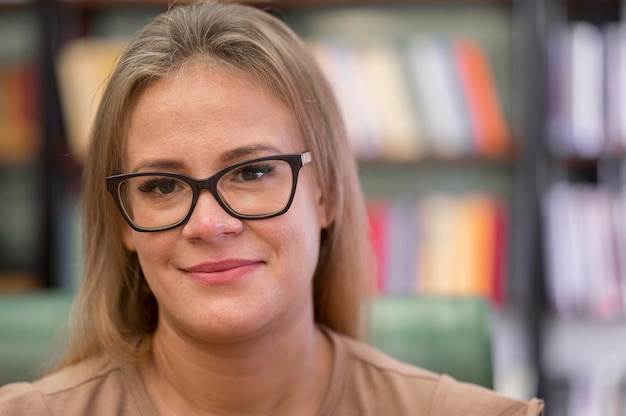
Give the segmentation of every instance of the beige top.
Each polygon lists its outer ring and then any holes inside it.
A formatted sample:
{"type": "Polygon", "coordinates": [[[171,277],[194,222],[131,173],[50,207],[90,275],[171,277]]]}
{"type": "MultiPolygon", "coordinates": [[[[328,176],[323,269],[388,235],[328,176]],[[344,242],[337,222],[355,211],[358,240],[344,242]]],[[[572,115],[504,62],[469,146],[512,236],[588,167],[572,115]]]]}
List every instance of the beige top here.
{"type": "MultiPolygon", "coordinates": [[[[490,415],[507,416],[534,416],[543,414],[543,401],[536,399],[522,401],[506,398],[481,387],[456,381],[446,375],[438,375],[420,368],[401,363],[364,344],[325,329],[334,346],[334,366],[328,391],[318,415],[349,415],[486,416],[490,415]]],[[[48,415],[70,416],[75,415],[106,416],[111,415],[133,415],[158,416],[147,394],[138,371],[135,367],[123,368],[105,357],[95,357],[84,362],[61,370],[32,383],[13,383],[0,388],[0,416],[27,415],[31,416],[48,415]]]]}

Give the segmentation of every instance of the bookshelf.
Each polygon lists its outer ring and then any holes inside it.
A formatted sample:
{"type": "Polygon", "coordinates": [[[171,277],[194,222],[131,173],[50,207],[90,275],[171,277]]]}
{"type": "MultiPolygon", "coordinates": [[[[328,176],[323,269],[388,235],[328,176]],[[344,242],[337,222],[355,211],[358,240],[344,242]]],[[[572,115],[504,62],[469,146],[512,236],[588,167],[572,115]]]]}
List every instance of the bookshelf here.
{"type": "MultiPolygon", "coordinates": [[[[485,201],[503,203],[507,227],[498,246],[506,247],[499,265],[503,278],[501,301],[495,305],[496,319],[504,327],[496,336],[496,371],[500,370],[500,389],[522,398],[535,394],[534,375],[537,371],[538,316],[533,315],[535,285],[533,268],[537,260],[535,248],[537,205],[535,183],[531,176],[536,168],[534,134],[538,122],[529,114],[537,108],[532,103],[534,86],[533,71],[517,71],[519,62],[527,62],[534,45],[530,37],[539,1],[385,1],[363,0],[349,3],[337,0],[313,1],[247,1],[260,7],[270,7],[313,46],[339,47],[348,52],[342,56],[360,62],[373,62],[376,54],[394,52],[393,59],[403,63],[393,68],[372,65],[373,80],[385,74],[402,74],[391,81],[403,80],[394,90],[413,90],[402,109],[411,108],[412,114],[428,114],[439,118],[439,127],[458,126],[453,132],[431,128],[418,134],[407,124],[404,130],[396,130],[398,146],[422,144],[423,152],[388,151],[381,147],[359,153],[361,179],[367,196],[375,203],[411,200],[409,210],[425,212],[427,207],[446,200],[451,208],[470,199],[475,207],[490,207],[485,201]],[[480,90],[493,90],[497,102],[486,105],[506,123],[496,123],[494,138],[504,143],[485,151],[475,140],[487,136],[484,125],[473,125],[471,114],[453,107],[463,93],[470,94],[459,84],[451,91],[443,80],[441,93],[428,91],[418,100],[413,89],[441,73],[457,68],[448,61],[442,61],[419,79],[407,82],[407,59],[418,55],[449,58],[453,51],[462,51],[476,59],[476,50],[482,54],[472,68],[488,69],[487,79],[493,83],[480,90]],[[457,136],[460,144],[438,147],[447,133],[457,136]],[[449,111],[423,110],[436,100],[449,107],[449,111]],[[441,101],[446,94],[456,94],[456,100],[441,101]],[[451,111],[458,113],[457,119],[448,115],[451,111]]],[[[39,37],[33,41],[39,49],[35,54],[42,60],[41,117],[42,155],[38,161],[44,192],[40,193],[44,212],[31,213],[32,219],[40,222],[42,268],[39,275],[41,287],[72,288],[80,271],[78,216],[81,208],[77,203],[80,172],[80,154],[73,143],[58,70],[58,56],[69,43],[80,38],[121,41],[136,31],[151,17],[169,7],[165,1],[50,1],[0,7],[0,14],[32,12],[39,37]]],[[[380,132],[370,140],[381,144],[392,135],[388,130],[355,124],[353,139],[357,150],[368,132],[380,132]]],[[[386,108],[368,109],[380,115],[386,108]]],[[[397,118],[386,126],[402,125],[397,118]]],[[[466,233],[465,238],[472,242],[475,237],[466,233]]],[[[373,91],[360,91],[365,95],[373,91]]]]}
{"type": "Polygon", "coordinates": [[[0,3],[0,202],[0,279],[0,290],[21,290],[34,287],[38,284],[38,276],[41,270],[39,258],[43,233],[40,191],[43,173],[38,163],[42,144],[38,103],[40,76],[38,69],[39,55],[39,24],[36,12],[25,3],[0,3]]]}
{"type": "Polygon", "coordinates": [[[624,39],[623,33],[625,5],[622,1],[569,1],[553,0],[547,2],[545,8],[547,24],[543,36],[545,59],[545,89],[546,115],[541,124],[543,142],[539,149],[544,167],[539,189],[542,216],[543,302],[541,325],[540,359],[542,394],[546,398],[550,414],[564,415],[620,413],[626,410],[622,385],[626,379],[626,362],[619,352],[626,326],[624,287],[624,235],[624,158],[623,103],[625,99],[622,63],[624,39]]]}

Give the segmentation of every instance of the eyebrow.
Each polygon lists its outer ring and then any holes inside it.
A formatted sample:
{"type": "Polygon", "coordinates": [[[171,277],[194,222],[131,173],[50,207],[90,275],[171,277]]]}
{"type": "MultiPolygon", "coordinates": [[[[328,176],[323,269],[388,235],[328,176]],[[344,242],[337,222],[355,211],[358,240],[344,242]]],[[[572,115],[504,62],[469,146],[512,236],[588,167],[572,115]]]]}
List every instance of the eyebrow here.
{"type": "Polygon", "coordinates": [[[165,159],[156,159],[158,160],[153,160],[142,162],[138,165],[131,171],[134,173],[140,171],[140,170],[148,168],[152,170],[179,170],[184,168],[184,163],[173,160],[165,159]]]}
{"type": "Polygon", "coordinates": [[[228,151],[224,153],[220,156],[220,162],[225,163],[234,162],[248,156],[254,155],[261,152],[267,152],[276,154],[280,154],[282,152],[275,147],[262,144],[257,145],[236,148],[228,151]]]}
{"type": "MultiPolygon", "coordinates": [[[[229,150],[220,155],[219,159],[221,164],[230,164],[249,156],[257,154],[261,152],[267,152],[275,154],[281,154],[280,150],[272,146],[260,144],[257,145],[241,147],[229,150]]],[[[185,168],[185,164],[181,161],[170,159],[157,159],[155,160],[150,160],[139,163],[133,170],[132,172],[137,172],[143,169],[160,170],[181,170],[185,168]]]]}

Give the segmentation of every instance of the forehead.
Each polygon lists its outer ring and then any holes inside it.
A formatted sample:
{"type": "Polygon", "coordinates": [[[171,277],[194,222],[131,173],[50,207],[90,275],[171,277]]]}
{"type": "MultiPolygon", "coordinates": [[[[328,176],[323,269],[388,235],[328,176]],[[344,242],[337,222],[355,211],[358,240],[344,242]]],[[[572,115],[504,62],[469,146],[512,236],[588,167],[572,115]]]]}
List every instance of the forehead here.
{"type": "Polygon", "coordinates": [[[229,72],[200,62],[187,66],[163,79],[154,82],[137,97],[130,114],[125,150],[126,162],[131,164],[137,159],[167,153],[171,156],[193,158],[199,154],[218,154],[239,146],[256,145],[270,145],[286,152],[303,152],[304,142],[295,115],[283,102],[241,72],[229,72]]]}

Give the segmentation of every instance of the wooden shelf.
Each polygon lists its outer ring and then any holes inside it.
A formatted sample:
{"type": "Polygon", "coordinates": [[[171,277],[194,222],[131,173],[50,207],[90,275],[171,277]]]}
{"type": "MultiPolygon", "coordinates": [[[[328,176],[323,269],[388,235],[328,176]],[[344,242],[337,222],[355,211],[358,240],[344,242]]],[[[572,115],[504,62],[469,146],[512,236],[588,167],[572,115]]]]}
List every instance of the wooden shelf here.
{"type": "Polygon", "coordinates": [[[34,1],[16,0],[0,0],[0,12],[14,10],[21,10],[33,7],[36,5],[34,1]]]}
{"type": "MultiPolygon", "coordinates": [[[[356,1],[340,0],[241,0],[240,3],[248,4],[260,7],[276,7],[288,9],[302,8],[320,6],[349,6],[374,5],[387,6],[396,4],[434,4],[441,5],[442,3],[451,4],[460,4],[485,3],[485,0],[360,0],[356,1]]],[[[76,7],[88,9],[136,8],[141,7],[151,8],[160,7],[166,7],[171,5],[171,1],[164,0],[58,0],[57,3],[65,7],[76,7]]],[[[489,3],[512,3],[514,0],[488,0],[489,3]]],[[[191,0],[178,0],[176,4],[184,4],[192,2],[191,0]]]]}
{"type": "Polygon", "coordinates": [[[401,160],[386,159],[364,160],[358,160],[359,166],[367,168],[387,168],[391,167],[402,168],[427,169],[434,168],[450,168],[454,167],[461,168],[480,168],[484,167],[493,168],[502,168],[506,169],[514,167],[515,162],[512,156],[505,156],[497,158],[491,158],[476,156],[465,156],[456,158],[426,157],[421,159],[401,160]]]}
{"type": "Polygon", "coordinates": [[[2,271],[0,274],[0,293],[5,293],[22,292],[40,288],[40,279],[36,276],[30,273],[22,272],[12,272],[2,271]]]}

